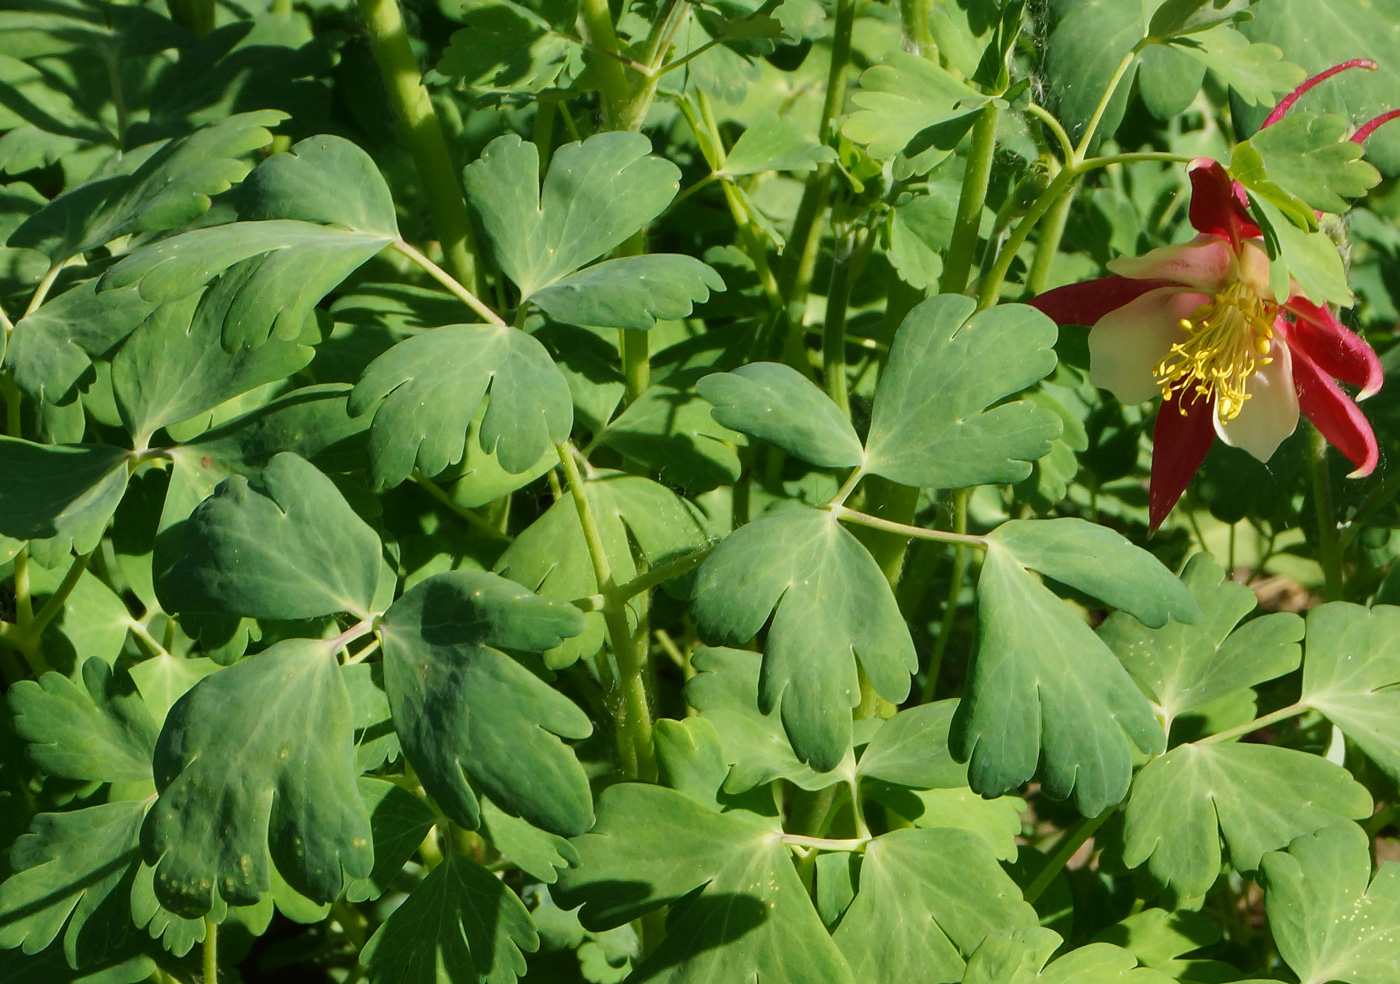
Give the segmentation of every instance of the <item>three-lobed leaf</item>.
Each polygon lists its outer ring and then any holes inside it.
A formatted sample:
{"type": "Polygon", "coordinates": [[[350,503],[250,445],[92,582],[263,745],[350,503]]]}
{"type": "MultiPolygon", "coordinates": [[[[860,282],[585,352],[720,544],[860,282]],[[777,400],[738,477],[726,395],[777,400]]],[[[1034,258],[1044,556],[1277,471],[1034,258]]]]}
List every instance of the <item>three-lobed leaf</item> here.
{"type": "Polygon", "coordinates": [[[769,623],[760,682],[759,709],[765,713],[777,708],[788,737],[799,758],[820,772],[836,768],[851,746],[851,711],[860,701],[859,667],[880,695],[897,702],[905,699],[917,661],[913,644],[888,583],[870,553],[827,511],[796,506],[764,517],[730,534],[703,563],[695,577],[693,611],[702,639],[713,644],[743,645],[769,623]]]}
{"type": "Polygon", "coordinates": [[[220,900],[237,906],[255,903],[273,886],[272,864],[293,889],[317,903],[337,899],[347,881],[370,876],[374,861],[370,817],[356,789],[350,701],[331,644],[317,640],[288,639],[198,682],[169,712],[156,747],[154,769],[158,797],[141,832],[144,860],[155,867],[155,893],[163,906],[181,915],[204,915],[220,900]]]}
{"type": "Polygon", "coordinates": [[[1032,462],[1048,453],[1063,428],[1057,415],[1028,401],[1000,402],[1035,383],[1055,369],[1056,325],[1041,313],[1025,305],[1001,305],[977,314],[974,300],[958,295],[941,295],[926,300],[907,315],[897,331],[877,388],[864,461],[866,470],[905,485],[943,489],[1019,481],[1029,476],[1032,462]]]}
{"type": "Polygon", "coordinates": [[[583,615],[569,604],[541,597],[503,578],[482,572],[460,571],[433,575],[408,590],[384,615],[379,629],[384,648],[386,693],[404,751],[429,793],[451,818],[472,829],[480,824],[480,809],[468,777],[500,806],[538,826],[572,836],[588,828],[592,820],[592,804],[586,774],[571,749],[560,739],[583,739],[593,731],[588,718],[575,705],[501,650],[544,652],[583,630],[583,615]]]}

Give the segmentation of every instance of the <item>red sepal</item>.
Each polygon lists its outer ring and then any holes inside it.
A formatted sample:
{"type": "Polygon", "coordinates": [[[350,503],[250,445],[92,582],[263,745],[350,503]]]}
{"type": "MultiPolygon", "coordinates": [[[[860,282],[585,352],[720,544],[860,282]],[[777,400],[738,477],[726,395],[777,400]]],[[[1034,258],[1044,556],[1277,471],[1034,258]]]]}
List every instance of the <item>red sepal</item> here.
{"type": "Polygon", "coordinates": [[[1188,167],[1188,175],[1193,185],[1188,219],[1198,232],[1228,237],[1237,249],[1244,239],[1262,237],[1262,232],[1249,215],[1246,196],[1242,187],[1231,179],[1223,165],[1212,159],[1202,157],[1194,159],[1188,167]]]}
{"type": "Polygon", "coordinates": [[[1309,359],[1330,377],[1361,388],[1358,400],[1374,395],[1383,383],[1383,371],[1379,358],[1367,343],[1343,325],[1327,307],[1315,305],[1301,297],[1295,297],[1284,306],[1295,320],[1287,327],[1291,352],[1303,351],[1309,359]]]}
{"type": "Polygon", "coordinates": [[[1171,511],[1200,467],[1216,436],[1213,422],[1215,402],[1192,391],[1183,394],[1183,386],[1173,392],[1171,399],[1162,401],[1154,427],[1154,442],[1149,493],[1149,532],[1155,532],[1171,511]],[[1189,400],[1182,411],[1181,400],[1184,394],[1189,400]]]}
{"type": "Polygon", "coordinates": [[[1125,305],[1151,290],[1172,285],[1171,281],[1134,279],[1115,275],[1088,281],[1064,285],[1036,296],[1027,302],[1050,317],[1059,325],[1074,324],[1092,326],[1107,313],[1125,305]]]}
{"type": "Polygon", "coordinates": [[[1379,449],[1373,430],[1359,407],[1300,349],[1290,346],[1293,376],[1298,395],[1300,409],[1317,427],[1324,437],[1356,466],[1350,477],[1363,477],[1372,473],[1378,463],[1379,449]]]}

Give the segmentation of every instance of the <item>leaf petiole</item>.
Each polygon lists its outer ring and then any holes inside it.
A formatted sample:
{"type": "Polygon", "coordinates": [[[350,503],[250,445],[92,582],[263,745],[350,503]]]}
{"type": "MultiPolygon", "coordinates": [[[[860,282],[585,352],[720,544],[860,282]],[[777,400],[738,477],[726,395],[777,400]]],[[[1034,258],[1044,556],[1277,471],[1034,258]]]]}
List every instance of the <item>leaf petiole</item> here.
{"type": "Polygon", "coordinates": [[[921,539],[985,548],[989,544],[985,537],[977,535],[936,530],[888,521],[839,505],[829,507],[836,518],[883,531],[921,539]]]}
{"type": "Polygon", "coordinates": [[[395,239],[389,245],[418,265],[488,323],[500,327],[508,327],[506,322],[460,282],[422,253],[402,239],[395,239]]]}
{"type": "Polygon", "coordinates": [[[1302,714],[1311,709],[1311,704],[1300,701],[1250,721],[1246,723],[1206,737],[1200,740],[1197,744],[1209,744],[1230,741],[1247,735],[1276,723],[1302,714]]]}

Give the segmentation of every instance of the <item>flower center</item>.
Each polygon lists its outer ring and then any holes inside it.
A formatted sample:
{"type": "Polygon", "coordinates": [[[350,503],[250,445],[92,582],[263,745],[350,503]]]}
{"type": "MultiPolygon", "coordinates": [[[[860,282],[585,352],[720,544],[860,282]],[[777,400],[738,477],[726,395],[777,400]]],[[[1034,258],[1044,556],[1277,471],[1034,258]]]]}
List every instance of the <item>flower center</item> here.
{"type": "MultiPolygon", "coordinates": [[[[1278,304],[1260,297],[1253,285],[1237,280],[1179,323],[1188,338],[1176,344],[1154,369],[1154,379],[1161,386],[1164,400],[1170,400],[1174,391],[1184,392],[1193,382],[1195,394],[1215,401],[1216,413],[1222,422],[1237,417],[1250,395],[1246,391],[1246,382],[1261,365],[1268,365],[1278,304]]],[[[1179,409],[1184,415],[1186,400],[1179,409]]]]}

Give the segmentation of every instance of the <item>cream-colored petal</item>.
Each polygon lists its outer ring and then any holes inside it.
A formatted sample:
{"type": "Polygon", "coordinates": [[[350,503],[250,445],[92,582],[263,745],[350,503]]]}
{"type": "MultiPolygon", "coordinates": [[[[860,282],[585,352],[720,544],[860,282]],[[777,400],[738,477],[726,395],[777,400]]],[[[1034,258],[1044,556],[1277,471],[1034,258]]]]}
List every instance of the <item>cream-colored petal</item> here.
{"type": "Polygon", "coordinates": [[[1212,299],[1206,295],[1178,287],[1164,287],[1146,293],[1101,318],[1091,329],[1088,337],[1091,383],[1112,392],[1123,404],[1139,404],[1160,394],[1160,388],[1154,378],[1153,369],[1169,352],[1171,347],[1188,337],[1179,323],[1212,299]]]}
{"type": "Polygon", "coordinates": [[[1262,299],[1273,300],[1273,294],[1270,284],[1270,269],[1268,257],[1262,246],[1253,240],[1242,242],[1240,253],[1236,257],[1237,266],[1234,276],[1238,279],[1249,283],[1262,299]]]}
{"type": "Polygon", "coordinates": [[[1290,354],[1286,345],[1276,344],[1271,347],[1272,363],[1262,367],[1248,380],[1246,390],[1249,396],[1238,416],[1227,422],[1215,421],[1217,434],[1225,443],[1245,450],[1260,461],[1268,461],[1281,443],[1293,433],[1299,419],[1299,402],[1292,374],[1290,354]]]}
{"type": "Polygon", "coordinates": [[[1237,257],[1229,240],[1219,236],[1203,234],[1187,243],[1161,247],[1137,257],[1119,257],[1108,262],[1107,267],[1113,273],[1132,279],[1168,280],[1214,296],[1239,275],[1237,257]]]}

